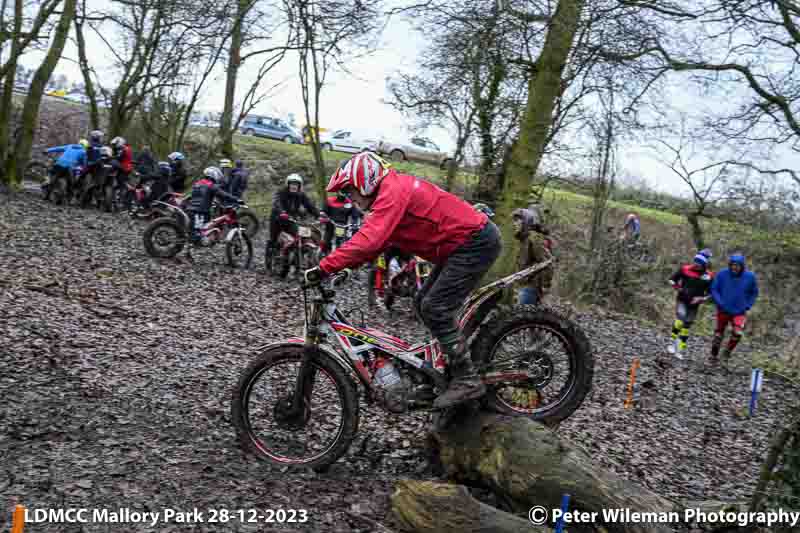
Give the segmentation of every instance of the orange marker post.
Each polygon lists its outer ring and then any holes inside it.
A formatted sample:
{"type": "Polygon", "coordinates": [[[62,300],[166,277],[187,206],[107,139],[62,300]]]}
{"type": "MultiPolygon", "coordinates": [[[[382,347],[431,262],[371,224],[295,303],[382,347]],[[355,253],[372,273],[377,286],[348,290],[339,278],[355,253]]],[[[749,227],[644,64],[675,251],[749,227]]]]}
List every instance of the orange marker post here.
{"type": "Polygon", "coordinates": [[[25,507],[18,504],[15,508],[13,515],[11,533],[23,533],[24,526],[25,520],[25,507]]]}
{"type": "Polygon", "coordinates": [[[631,372],[630,379],[628,387],[628,391],[627,398],[624,403],[624,408],[627,409],[631,407],[633,399],[633,394],[634,386],[636,378],[636,373],[640,363],[638,356],[637,358],[634,358],[631,368],[631,372]]]}

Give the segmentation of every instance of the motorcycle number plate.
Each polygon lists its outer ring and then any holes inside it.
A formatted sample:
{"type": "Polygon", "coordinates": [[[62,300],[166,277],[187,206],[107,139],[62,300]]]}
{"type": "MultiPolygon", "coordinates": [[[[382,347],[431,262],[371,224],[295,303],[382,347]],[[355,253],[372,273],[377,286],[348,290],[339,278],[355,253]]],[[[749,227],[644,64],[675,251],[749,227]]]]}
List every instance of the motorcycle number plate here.
{"type": "Polygon", "coordinates": [[[346,229],[343,227],[339,227],[337,226],[335,230],[335,233],[337,237],[344,237],[346,233],[346,229]]]}
{"type": "Polygon", "coordinates": [[[386,267],[386,264],[385,259],[383,255],[381,255],[378,257],[377,264],[378,268],[383,269],[387,268],[386,267]]]}
{"type": "Polygon", "coordinates": [[[311,237],[311,229],[307,227],[301,226],[300,226],[298,230],[298,234],[300,237],[305,238],[311,237]]]}

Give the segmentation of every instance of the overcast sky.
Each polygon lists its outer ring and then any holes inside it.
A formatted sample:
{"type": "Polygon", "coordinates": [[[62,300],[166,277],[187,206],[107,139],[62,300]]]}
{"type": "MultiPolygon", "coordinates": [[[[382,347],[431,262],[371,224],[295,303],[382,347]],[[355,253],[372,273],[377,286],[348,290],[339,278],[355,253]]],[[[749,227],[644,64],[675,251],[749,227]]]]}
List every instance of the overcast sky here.
{"type": "MultiPolygon", "coordinates": [[[[372,55],[352,61],[348,66],[353,75],[337,72],[331,73],[321,95],[320,126],[332,129],[348,128],[359,131],[366,135],[383,135],[389,138],[407,138],[413,123],[381,101],[388,96],[385,79],[400,70],[412,71],[425,47],[425,37],[416,32],[406,20],[395,18],[390,21],[382,35],[378,49],[372,55]]],[[[653,150],[645,139],[621,148],[619,158],[622,177],[633,176],[643,179],[654,188],[675,193],[686,193],[686,186],[659,161],[665,158],[653,150]]],[[[271,85],[281,81],[286,82],[255,110],[255,114],[272,114],[285,118],[293,112],[299,125],[305,121],[295,56],[288,56],[287,60],[273,71],[267,83],[271,85]]],[[[216,80],[208,84],[198,107],[204,111],[221,111],[224,98],[224,78],[221,73],[216,80]]],[[[671,102],[676,108],[691,112],[702,111],[698,98],[686,84],[676,84],[670,91],[671,102]]],[[[95,54],[88,58],[102,77],[112,77],[115,73],[103,65],[111,65],[110,56],[101,41],[89,31],[89,49],[95,54]]],[[[55,74],[64,74],[72,81],[80,81],[82,77],[76,63],[77,49],[69,43],[55,74]]],[[[453,149],[453,140],[447,131],[433,129],[424,133],[443,149],[453,149]]],[[[241,71],[243,77],[240,88],[255,75],[258,65],[246,64],[241,71]]],[[[23,63],[29,67],[38,65],[42,55],[37,52],[24,57],[23,63]]],[[[694,161],[697,167],[707,164],[714,155],[696,154],[694,161]]],[[[785,157],[780,160],[785,165],[795,165],[798,161],[785,157]]]]}

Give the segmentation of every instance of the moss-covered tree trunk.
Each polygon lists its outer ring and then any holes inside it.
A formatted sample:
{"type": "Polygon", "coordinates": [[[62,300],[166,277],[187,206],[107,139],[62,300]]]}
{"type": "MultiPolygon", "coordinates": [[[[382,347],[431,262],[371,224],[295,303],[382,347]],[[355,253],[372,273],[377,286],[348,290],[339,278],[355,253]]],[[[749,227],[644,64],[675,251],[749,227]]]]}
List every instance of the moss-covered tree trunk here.
{"type": "Polygon", "coordinates": [[[20,130],[13,149],[6,158],[6,178],[8,183],[15,186],[20,182],[22,173],[30,158],[30,153],[36,128],[38,123],[39,109],[46,85],[61,57],[76,10],[76,0],[64,0],[63,9],[57,25],[53,41],[44,59],[35,73],[24,102],[20,130]]]}
{"type": "Polygon", "coordinates": [[[503,196],[498,211],[498,217],[502,225],[504,252],[494,268],[495,273],[505,274],[513,270],[518,247],[512,236],[512,224],[505,223],[515,207],[523,207],[528,204],[531,186],[535,178],[549,137],[555,105],[562,92],[562,78],[575,37],[578,31],[581,16],[586,0],[560,0],[550,22],[544,44],[535,64],[535,75],[529,80],[527,103],[521,119],[519,135],[514,146],[506,172],[503,196]]]}
{"type": "MultiPolygon", "coordinates": [[[[657,513],[681,512],[681,507],[639,485],[626,481],[596,465],[587,452],[560,439],[555,431],[541,424],[522,417],[509,417],[488,413],[476,413],[464,409],[452,419],[446,428],[437,430],[431,437],[447,477],[457,483],[489,489],[515,513],[525,517],[532,506],[559,509],[563,494],[571,494],[569,510],[598,513],[594,525],[602,524],[607,531],[619,533],[666,533],[671,530],[668,524],[604,522],[603,509],[628,509],[634,512],[657,513]]],[[[494,531],[513,531],[514,517],[473,500],[461,489],[407,480],[399,485],[392,499],[393,510],[409,531],[458,531],[462,533],[494,531]]],[[[577,526],[569,525],[568,529],[578,531],[577,526]]]]}
{"type": "MultiPolygon", "coordinates": [[[[14,9],[14,23],[11,38],[11,48],[3,85],[3,92],[0,101],[0,161],[4,162],[7,160],[10,140],[13,110],[13,91],[17,68],[17,60],[21,53],[20,36],[23,18],[23,0],[15,0],[14,9]]],[[[12,180],[5,167],[2,170],[2,183],[12,185],[12,180]]]]}

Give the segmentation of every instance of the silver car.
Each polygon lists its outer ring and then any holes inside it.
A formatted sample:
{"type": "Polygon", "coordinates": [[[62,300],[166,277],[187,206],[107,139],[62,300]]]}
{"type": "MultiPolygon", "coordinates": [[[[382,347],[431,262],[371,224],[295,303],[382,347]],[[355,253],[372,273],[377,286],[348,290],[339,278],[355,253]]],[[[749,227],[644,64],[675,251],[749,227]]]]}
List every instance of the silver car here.
{"type": "Polygon", "coordinates": [[[383,140],[379,143],[378,148],[379,153],[383,155],[388,155],[393,161],[403,161],[408,160],[435,164],[444,170],[452,158],[452,155],[442,151],[438,146],[428,139],[420,137],[412,137],[408,143],[396,143],[391,141],[383,140]]]}
{"type": "Polygon", "coordinates": [[[323,150],[334,151],[338,151],[350,153],[355,153],[367,150],[376,150],[378,145],[378,140],[374,138],[368,138],[350,130],[338,130],[330,134],[323,134],[320,139],[320,145],[323,150]]]}

